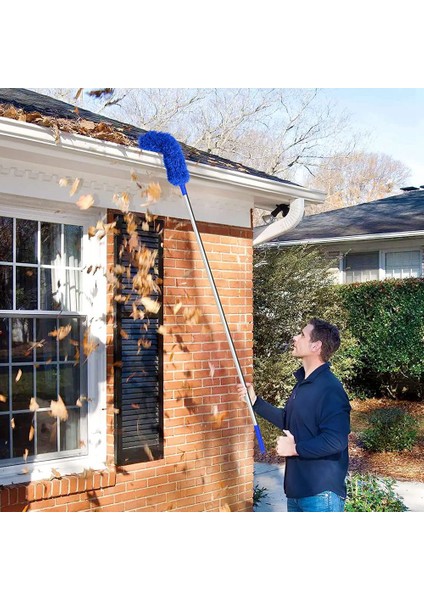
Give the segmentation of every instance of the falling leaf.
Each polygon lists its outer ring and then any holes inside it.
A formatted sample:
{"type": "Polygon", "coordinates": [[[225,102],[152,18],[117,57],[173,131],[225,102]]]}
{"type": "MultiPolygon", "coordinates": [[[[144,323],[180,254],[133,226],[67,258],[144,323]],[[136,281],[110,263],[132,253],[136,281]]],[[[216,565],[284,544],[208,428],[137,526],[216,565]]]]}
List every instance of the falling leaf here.
{"type": "Polygon", "coordinates": [[[95,343],[89,336],[89,332],[88,330],[84,332],[83,345],[83,351],[85,355],[85,356],[89,356],[99,346],[99,343],[95,343]]]}
{"type": "Polygon", "coordinates": [[[12,430],[13,429],[15,428],[15,422],[13,417],[10,422],[12,430]]]}
{"type": "Polygon", "coordinates": [[[18,383],[22,376],[22,371],[23,370],[19,369],[16,376],[15,381],[18,383]]]}
{"type": "Polygon", "coordinates": [[[151,341],[144,338],[140,338],[137,343],[139,347],[141,346],[146,349],[151,347],[152,343],[151,341]]]}
{"type": "Polygon", "coordinates": [[[199,308],[193,307],[186,307],[183,312],[185,322],[188,324],[193,325],[198,324],[202,315],[202,313],[199,308]]]}
{"type": "Polygon", "coordinates": [[[78,88],[78,89],[74,97],[74,100],[77,100],[81,94],[84,88],[78,88]]]}
{"type": "Polygon", "coordinates": [[[149,460],[153,461],[154,459],[153,453],[152,452],[150,448],[146,443],[144,446],[144,450],[149,459],[149,460]]]}
{"type": "Polygon", "coordinates": [[[68,412],[64,403],[60,395],[58,395],[58,399],[56,401],[52,399],[50,406],[52,416],[57,417],[62,421],[66,421],[68,418],[68,412]]]}
{"type": "Polygon", "coordinates": [[[97,232],[97,231],[96,227],[92,226],[91,225],[88,229],[88,235],[89,239],[95,236],[97,232]]]}
{"type": "Polygon", "coordinates": [[[59,186],[61,187],[65,187],[69,185],[70,184],[70,180],[67,178],[60,178],[59,181],[59,186]]]}
{"type": "Polygon", "coordinates": [[[162,335],[166,335],[168,332],[168,328],[166,326],[160,325],[157,330],[158,333],[162,335]]]}
{"type": "Polygon", "coordinates": [[[7,402],[7,397],[1,394],[0,395],[0,402],[7,402]]]}
{"type": "Polygon", "coordinates": [[[63,340],[70,333],[72,328],[71,324],[67,324],[69,325],[59,327],[57,330],[52,331],[47,334],[52,337],[57,337],[58,340],[63,340]]]}
{"type": "Polygon", "coordinates": [[[53,468],[51,470],[54,477],[54,478],[58,478],[61,479],[62,477],[62,476],[59,471],[53,468]]]}
{"type": "Polygon", "coordinates": [[[24,452],[23,457],[24,461],[26,461],[28,457],[29,453],[29,450],[26,448],[24,452]]]}
{"type": "Polygon", "coordinates": [[[130,195],[126,192],[122,192],[124,193],[114,194],[113,199],[114,204],[124,213],[128,213],[130,206],[130,195]]]}
{"type": "Polygon", "coordinates": [[[81,195],[77,202],[76,200],[76,204],[80,209],[81,210],[86,210],[90,208],[94,203],[94,197],[90,194],[87,195],[81,195]]]}
{"type": "Polygon", "coordinates": [[[156,202],[160,199],[161,195],[161,188],[159,183],[150,183],[147,187],[145,191],[145,193],[150,201],[152,202],[156,202]]]}
{"type": "Polygon", "coordinates": [[[38,402],[37,404],[36,398],[32,397],[30,401],[29,410],[33,412],[34,412],[40,408],[38,402]]]}
{"type": "Polygon", "coordinates": [[[80,186],[82,182],[83,181],[79,178],[76,178],[73,183],[70,190],[70,196],[72,196],[76,193],[80,186]]]}
{"type": "Polygon", "coordinates": [[[141,300],[147,312],[155,314],[158,313],[161,307],[160,303],[148,297],[142,297],[141,300]]]}
{"type": "Polygon", "coordinates": [[[212,415],[214,427],[218,428],[222,427],[222,424],[224,420],[228,417],[228,413],[227,411],[219,412],[217,406],[215,406],[213,415],[212,415]]]}
{"type": "Polygon", "coordinates": [[[91,90],[88,94],[88,95],[96,98],[100,98],[104,96],[109,96],[113,94],[114,90],[114,88],[103,88],[101,89],[91,90]]]}
{"type": "Polygon", "coordinates": [[[120,330],[120,334],[123,339],[128,339],[129,337],[128,333],[125,330],[121,329],[120,330]]]}
{"type": "Polygon", "coordinates": [[[208,362],[209,367],[210,371],[210,376],[213,378],[214,377],[215,369],[214,365],[210,362],[208,362]]]}
{"type": "Polygon", "coordinates": [[[228,504],[229,503],[225,503],[219,508],[219,512],[231,512],[231,510],[228,504]]]}
{"type": "Polygon", "coordinates": [[[134,403],[130,405],[132,406],[131,407],[135,409],[140,409],[140,405],[135,403],[134,403]]]}
{"type": "Polygon", "coordinates": [[[175,315],[179,312],[183,305],[180,301],[174,305],[173,310],[174,315],[175,315]]]}
{"type": "Polygon", "coordinates": [[[28,438],[30,442],[31,441],[32,441],[34,437],[35,431],[34,427],[32,426],[34,425],[31,425],[28,438]]]}

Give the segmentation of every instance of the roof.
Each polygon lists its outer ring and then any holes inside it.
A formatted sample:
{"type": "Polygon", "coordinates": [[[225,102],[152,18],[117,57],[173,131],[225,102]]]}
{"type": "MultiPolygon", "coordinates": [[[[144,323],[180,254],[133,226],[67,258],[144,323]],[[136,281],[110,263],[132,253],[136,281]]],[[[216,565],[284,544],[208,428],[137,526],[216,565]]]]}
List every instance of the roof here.
{"type": "Polygon", "coordinates": [[[274,239],[269,243],[273,244],[294,242],[315,243],[334,241],[340,238],[346,238],[360,236],[386,235],[420,231],[424,232],[424,189],[414,189],[397,195],[374,201],[305,217],[297,227],[286,234],[274,239]]]}
{"type": "MultiPolygon", "coordinates": [[[[138,147],[138,139],[146,130],[92,112],[34,91],[22,88],[0,88],[0,117],[20,118],[42,126],[55,127],[60,131],[65,131],[106,140],[129,146],[138,147]],[[10,105],[22,113],[18,114],[16,111],[6,111],[10,105]]],[[[249,174],[261,178],[302,188],[297,184],[257,170],[207,152],[199,150],[193,147],[180,143],[185,159],[189,161],[223,169],[249,174]]]]}

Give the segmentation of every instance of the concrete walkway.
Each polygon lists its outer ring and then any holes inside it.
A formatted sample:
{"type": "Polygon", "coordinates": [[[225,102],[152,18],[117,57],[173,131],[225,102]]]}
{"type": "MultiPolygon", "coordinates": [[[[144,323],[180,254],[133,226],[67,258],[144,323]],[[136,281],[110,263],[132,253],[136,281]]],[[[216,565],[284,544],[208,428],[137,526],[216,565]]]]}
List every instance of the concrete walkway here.
{"type": "MultiPolygon", "coordinates": [[[[254,485],[265,489],[267,496],[263,497],[254,512],[287,512],[285,495],[283,489],[284,465],[278,465],[256,462],[254,466],[254,485]]],[[[424,512],[424,483],[399,481],[394,488],[397,494],[402,498],[404,503],[411,512],[424,512]]]]}

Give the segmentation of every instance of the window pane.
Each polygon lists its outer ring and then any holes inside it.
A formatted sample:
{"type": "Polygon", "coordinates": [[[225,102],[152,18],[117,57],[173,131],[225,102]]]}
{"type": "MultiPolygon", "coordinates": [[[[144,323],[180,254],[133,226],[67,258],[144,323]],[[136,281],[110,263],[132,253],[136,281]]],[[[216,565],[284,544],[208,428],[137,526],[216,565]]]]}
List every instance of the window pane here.
{"type": "Polygon", "coordinates": [[[80,448],[80,442],[82,442],[80,434],[80,408],[68,410],[68,420],[60,422],[60,432],[61,436],[60,447],[60,451],[71,450],[75,450],[80,448]]]}
{"type": "Polygon", "coordinates": [[[37,310],[37,269],[28,267],[16,267],[16,310],[37,310]]]}
{"type": "Polygon", "coordinates": [[[33,361],[33,350],[31,350],[31,342],[33,342],[33,320],[24,318],[16,318],[12,320],[12,361],[18,362],[33,361]]]}
{"type": "Polygon", "coordinates": [[[72,365],[61,365],[60,372],[60,394],[66,406],[75,406],[77,401],[80,397],[80,370],[72,365]]]}
{"type": "Polygon", "coordinates": [[[54,317],[50,319],[36,319],[36,338],[40,345],[36,349],[36,358],[37,362],[56,361],[57,359],[57,337],[49,335],[49,334],[57,330],[57,321],[54,317]]]}
{"type": "Polygon", "coordinates": [[[37,454],[43,454],[57,451],[57,421],[56,417],[52,417],[48,412],[37,412],[37,454]]]}
{"type": "Polygon", "coordinates": [[[27,410],[29,407],[31,398],[34,394],[33,377],[33,366],[17,366],[12,368],[12,402],[13,410],[27,410]]]}
{"type": "Polygon", "coordinates": [[[9,367],[0,367],[0,412],[8,411],[9,407],[9,367]]]}
{"type": "Polygon", "coordinates": [[[13,219],[6,217],[0,217],[0,261],[12,262],[13,258],[13,219]]]}
{"type": "Polygon", "coordinates": [[[45,223],[41,223],[41,264],[49,265],[58,264],[60,263],[61,253],[61,224],[45,223]]]}
{"type": "Polygon", "coordinates": [[[25,413],[19,414],[13,414],[12,440],[13,438],[13,457],[23,457],[28,450],[28,457],[34,454],[33,418],[33,413],[25,413]]]}
{"type": "Polygon", "coordinates": [[[79,270],[74,270],[66,269],[65,274],[65,280],[64,285],[61,286],[62,301],[64,309],[70,311],[80,311],[81,274],[79,270]]]}
{"type": "Polygon", "coordinates": [[[64,239],[65,247],[66,265],[73,267],[81,267],[81,250],[82,230],[82,226],[66,225],[64,227],[64,239]]]}
{"type": "Polygon", "coordinates": [[[0,319],[0,363],[9,363],[9,326],[10,322],[8,318],[0,319]]]}
{"type": "Polygon", "coordinates": [[[51,365],[40,365],[37,370],[36,397],[40,408],[45,408],[49,407],[52,400],[57,400],[57,364],[51,365]]]}
{"type": "Polygon", "coordinates": [[[5,459],[10,458],[10,446],[9,439],[10,423],[10,419],[9,415],[0,415],[0,459],[5,459]]]}
{"type": "Polygon", "coordinates": [[[40,310],[59,310],[63,309],[60,296],[60,288],[59,271],[55,269],[41,268],[40,273],[40,310]]]}
{"type": "Polygon", "coordinates": [[[38,222],[28,220],[16,219],[16,250],[17,262],[24,263],[37,264],[37,250],[38,228],[38,222]]]}
{"type": "Polygon", "coordinates": [[[13,309],[13,268],[10,266],[0,266],[0,309],[9,310],[13,309]]]}
{"type": "Polygon", "coordinates": [[[378,280],[379,276],[379,252],[371,252],[369,253],[347,254],[345,257],[345,263],[346,283],[359,282],[363,282],[373,280],[378,280]]]}

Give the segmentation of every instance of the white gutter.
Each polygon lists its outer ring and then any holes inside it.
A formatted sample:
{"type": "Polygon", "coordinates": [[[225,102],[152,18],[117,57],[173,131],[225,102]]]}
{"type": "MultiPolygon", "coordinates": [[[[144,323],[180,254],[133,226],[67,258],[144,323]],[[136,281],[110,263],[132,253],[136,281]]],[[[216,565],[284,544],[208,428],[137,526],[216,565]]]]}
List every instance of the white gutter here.
{"type": "MultiPolygon", "coordinates": [[[[71,151],[76,155],[90,155],[94,157],[112,159],[117,167],[120,163],[127,169],[129,164],[136,166],[142,165],[148,168],[164,168],[162,157],[156,153],[141,150],[132,146],[125,146],[112,142],[92,138],[76,133],[60,132],[60,142],[56,143],[55,136],[51,129],[34,124],[7,118],[0,116],[0,133],[3,138],[7,138],[9,143],[15,141],[21,145],[23,141],[31,145],[37,144],[38,148],[43,147],[46,155],[56,154],[58,148],[67,151],[71,151]]],[[[213,183],[220,182],[247,189],[258,195],[255,200],[255,207],[267,209],[273,209],[285,197],[289,202],[301,193],[303,198],[312,203],[323,203],[325,196],[322,192],[305,188],[297,185],[263,178],[247,173],[188,161],[188,168],[191,176],[213,183]]]]}
{"type": "Polygon", "coordinates": [[[289,211],[285,217],[270,224],[254,228],[253,245],[254,246],[264,243],[271,239],[273,239],[295,228],[302,220],[304,213],[304,198],[298,198],[291,202],[289,211]]]}
{"type": "Polygon", "coordinates": [[[392,239],[410,237],[417,237],[424,236],[424,230],[419,231],[386,233],[372,234],[367,234],[348,236],[343,236],[335,238],[307,238],[300,240],[284,241],[278,242],[280,241],[271,242],[267,245],[279,246],[306,245],[313,245],[335,243],[353,241],[368,241],[382,239],[392,239]]]}

